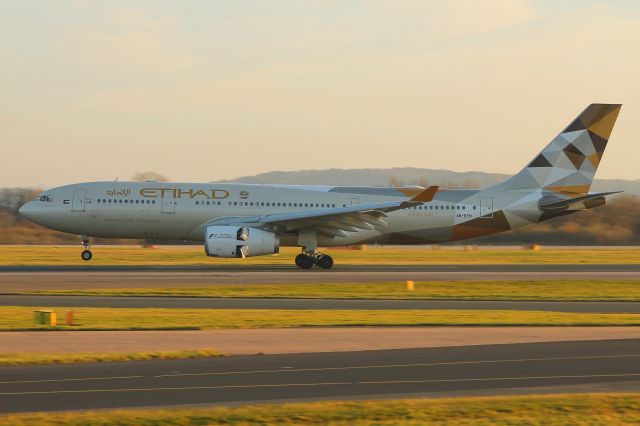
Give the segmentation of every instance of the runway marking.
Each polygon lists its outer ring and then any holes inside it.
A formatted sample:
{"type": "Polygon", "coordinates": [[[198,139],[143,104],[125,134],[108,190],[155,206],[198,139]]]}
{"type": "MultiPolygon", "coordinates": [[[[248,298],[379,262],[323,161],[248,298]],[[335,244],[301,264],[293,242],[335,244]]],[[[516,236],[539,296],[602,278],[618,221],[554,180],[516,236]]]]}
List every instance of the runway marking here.
{"type": "Polygon", "coordinates": [[[597,359],[612,359],[640,357],[640,354],[623,354],[619,355],[599,355],[589,356],[567,357],[530,358],[519,359],[485,360],[446,362],[378,365],[334,367],[308,368],[296,368],[288,366],[275,370],[228,371],[224,372],[184,373],[175,373],[160,375],[149,375],[115,376],[75,378],[9,381],[0,381],[0,384],[50,383],[51,382],[66,382],[100,380],[110,380],[144,378],[164,378],[192,376],[216,376],[242,374],[283,373],[315,371],[335,371],[355,369],[371,369],[394,368],[460,365],[487,364],[517,362],[530,362],[597,359]]]}
{"type": "Polygon", "coordinates": [[[524,362],[558,361],[567,360],[604,359],[640,357],[640,354],[624,354],[620,355],[598,355],[594,356],[560,357],[536,358],[492,360],[482,360],[466,361],[446,362],[424,363],[376,365],[333,367],[307,368],[301,368],[297,369],[290,367],[286,369],[270,370],[235,371],[219,372],[187,373],[156,375],[155,378],[194,376],[221,375],[246,374],[303,372],[310,371],[330,371],[339,370],[362,369],[398,368],[409,367],[420,367],[437,366],[460,365],[486,364],[495,363],[524,362]]]}
{"type": "Polygon", "coordinates": [[[281,387],[308,387],[319,386],[352,385],[391,384],[445,383],[450,382],[507,381],[540,380],[578,378],[606,378],[629,377],[640,377],[640,373],[626,373],[624,374],[569,375],[542,376],[502,377],[474,378],[448,379],[406,380],[372,381],[346,382],[291,383],[279,384],[226,385],[212,386],[172,387],[136,388],[106,389],[68,390],[46,391],[8,392],[0,392],[0,395],[9,396],[47,394],[101,393],[141,392],[158,391],[205,390],[226,389],[270,388],[281,387]]]}
{"type": "Polygon", "coordinates": [[[347,385],[358,384],[354,382],[320,382],[318,383],[298,383],[276,384],[233,385],[205,386],[181,387],[166,387],[144,388],[101,389],[75,390],[38,391],[14,392],[0,392],[0,395],[8,396],[13,395],[55,394],[74,393],[119,392],[136,392],[172,390],[202,390],[211,389],[254,388],[277,387],[293,387],[316,386],[341,385],[347,385]]]}
{"type": "Polygon", "coordinates": [[[76,378],[54,379],[25,380],[9,381],[0,381],[0,384],[13,384],[36,383],[58,382],[79,381],[104,380],[128,379],[141,378],[147,377],[142,375],[135,375],[131,376],[114,376],[98,377],[76,378]]]}
{"type": "Polygon", "coordinates": [[[585,375],[568,375],[546,376],[534,376],[512,377],[475,378],[451,379],[438,379],[416,380],[403,380],[381,381],[367,381],[357,382],[360,384],[393,384],[428,383],[451,382],[466,382],[489,381],[508,381],[548,379],[586,378],[596,378],[619,377],[631,377],[640,376],[640,373],[626,373],[624,374],[607,374],[585,375]]]}

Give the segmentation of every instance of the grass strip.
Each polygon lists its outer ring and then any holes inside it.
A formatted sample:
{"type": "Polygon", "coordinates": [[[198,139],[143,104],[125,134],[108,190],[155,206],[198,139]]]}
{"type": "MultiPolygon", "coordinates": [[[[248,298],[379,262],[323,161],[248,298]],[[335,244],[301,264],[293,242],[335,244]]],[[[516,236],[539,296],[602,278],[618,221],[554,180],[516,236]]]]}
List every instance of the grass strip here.
{"type": "Polygon", "coordinates": [[[147,330],[170,329],[241,329],[319,326],[623,326],[640,325],[640,314],[602,313],[576,313],[533,311],[487,310],[279,310],[257,309],[208,309],[152,308],[55,308],[61,318],[66,310],[73,309],[75,314],[75,326],[60,325],[56,327],[33,325],[33,307],[5,306],[0,308],[0,330],[147,330]]]}
{"type": "Polygon", "coordinates": [[[149,297],[153,296],[172,297],[270,298],[317,298],[340,299],[360,299],[483,300],[534,300],[581,301],[640,301],[640,280],[496,280],[486,281],[471,281],[439,281],[415,282],[415,291],[406,291],[404,282],[368,283],[292,284],[227,284],[191,287],[187,286],[160,288],[116,288],[75,290],[44,290],[25,292],[20,294],[106,296],[149,297]]]}
{"type": "Polygon", "coordinates": [[[223,354],[211,349],[203,349],[199,350],[167,351],[143,352],[111,353],[84,353],[62,354],[45,354],[23,353],[0,353],[0,365],[44,364],[90,363],[97,362],[133,361],[144,360],[167,359],[188,359],[220,356],[223,354]]]}
{"type": "MultiPolygon", "coordinates": [[[[640,263],[640,249],[587,249],[583,250],[559,249],[545,249],[538,251],[511,249],[495,249],[465,250],[446,248],[434,249],[430,247],[402,248],[372,247],[366,250],[324,249],[322,251],[333,256],[338,265],[410,265],[445,264],[564,264],[596,263],[615,264],[640,263]]],[[[205,255],[201,246],[176,247],[164,247],[155,249],[127,246],[123,247],[93,246],[94,258],[90,263],[84,262],[79,257],[80,248],[76,246],[0,246],[0,266],[15,265],[84,265],[88,267],[110,265],[169,265],[173,266],[204,265],[292,265],[294,256],[300,252],[298,248],[282,248],[280,255],[257,256],[246,259],[232,259],[210,258],[205,255]]]]}
{"type": "Polygon", "coordinates": [[[514,396],[508,397],[387,400],[379,401],[332,401],[308,403],[270,405],[253,405],[238,407],[126,410],[31,414],[0,416],[0,424],[19,426],[33,425],[52,426],[64,425],[68,426],[93,425],[97,426],[118,425],[141,426],[182,425],[303,425],[363,426],[368,425],[388,426],[393,425],[496,425],[541,425],[554,426],[571,424],[575,426],[588,425],[637,425],[640,421],[640,394],[585,394],[579,395],[514,396]]]}

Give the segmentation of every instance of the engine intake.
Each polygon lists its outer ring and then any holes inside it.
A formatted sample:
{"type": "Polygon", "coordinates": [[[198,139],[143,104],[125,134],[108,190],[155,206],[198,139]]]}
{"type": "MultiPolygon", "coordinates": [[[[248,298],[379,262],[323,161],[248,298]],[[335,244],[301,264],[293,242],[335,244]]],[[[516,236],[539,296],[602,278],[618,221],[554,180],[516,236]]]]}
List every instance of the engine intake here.
{"type": "Polygon", "coordinates": [[[255,256],[279,253],[279,236],[275,233],[255,228],[240,226],[209,226],[205,228],[205,251],[208,256],[230,258],[243,258],[251,256],[255,256]]]}

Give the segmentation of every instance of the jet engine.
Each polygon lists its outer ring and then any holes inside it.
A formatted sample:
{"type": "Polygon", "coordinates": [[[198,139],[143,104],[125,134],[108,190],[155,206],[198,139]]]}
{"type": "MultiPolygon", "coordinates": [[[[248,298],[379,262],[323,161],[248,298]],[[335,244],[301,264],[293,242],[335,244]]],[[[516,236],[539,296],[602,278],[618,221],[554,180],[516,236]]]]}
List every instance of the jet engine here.
{"type": "Polygon", "coordinates": [[[216,257],[235,258],[244,258],[250,256],[255,256],[278,253],[279,251],[279,236],[275,233],[255,228],[240,226],[207,226],[205,229],[205,251],[208,256],[216,257]]]}

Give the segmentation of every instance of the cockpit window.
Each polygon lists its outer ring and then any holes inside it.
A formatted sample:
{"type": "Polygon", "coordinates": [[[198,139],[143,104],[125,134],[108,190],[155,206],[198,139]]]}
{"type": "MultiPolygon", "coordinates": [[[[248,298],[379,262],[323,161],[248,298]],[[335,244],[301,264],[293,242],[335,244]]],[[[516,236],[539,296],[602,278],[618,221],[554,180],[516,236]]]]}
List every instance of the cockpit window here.
{"type": "Polygon", "coordinates": [[[51,196],[49,195],[42,195],[37,198],[40,201],[47,202],[51,202],[53,201],[51,196]]]}

